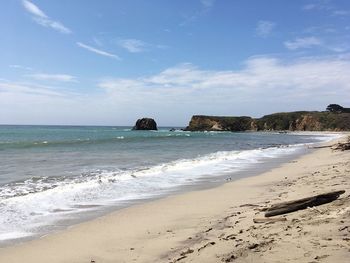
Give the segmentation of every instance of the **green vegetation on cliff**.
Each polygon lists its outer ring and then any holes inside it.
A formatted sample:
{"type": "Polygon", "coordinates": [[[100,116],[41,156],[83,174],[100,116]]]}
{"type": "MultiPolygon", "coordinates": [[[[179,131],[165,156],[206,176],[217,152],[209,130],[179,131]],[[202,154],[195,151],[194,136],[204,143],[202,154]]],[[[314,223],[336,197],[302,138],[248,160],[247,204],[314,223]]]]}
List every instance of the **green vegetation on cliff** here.
{"type": "Polygon", "coordinates": [[[250,117],[243,116],[241,117],[226,117],[212,116],[196,115],[192,117],[188,127],[187,126],[186,130],[191,131],[242,131],[249,130],[253,119],[250,117]]]}
{"type": "Polygon", "coordinates": [[[331,104],[329,105],[328,105],[326,110],[330,112],[337,113],[350,113],[350,108],[345,108],[337,104],[331,104]]]}
{"type": "Polygon", "coordinates": [[[313,112],[299,111],[297,112],[281,113],[277,113],[269,115],[264,116],[256,120],[258,130],[279,130],[302,131],[337,131],[350,130],[350,113],[341,113],[337,114],[329,112],[313,112]]]}
{"type": "Polygon", "coordinates": [[[197,115],[193,116],[186,130],[191,131],[260,131],[282,131],[286,130],[293,131],[350,131],[350,114],[347,110],[347,108],[342,108],[345,110],[336,112],[332,111],[318,112],[304,111],[277,113],[266,115],[260,118],[255,119],[246,116],[238,117],[229,117],[209,116],[197,115]]]}

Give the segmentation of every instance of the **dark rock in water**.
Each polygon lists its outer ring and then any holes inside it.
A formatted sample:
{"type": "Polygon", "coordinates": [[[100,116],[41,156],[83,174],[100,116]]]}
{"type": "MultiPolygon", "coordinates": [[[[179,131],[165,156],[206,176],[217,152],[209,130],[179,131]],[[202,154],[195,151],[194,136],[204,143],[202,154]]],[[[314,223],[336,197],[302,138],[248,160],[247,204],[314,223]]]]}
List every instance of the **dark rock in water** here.
{"type": "Polygon", "coordinates": [[[168,131],[172,131],[172,132],[177,130],[174,128],[172,128],[168,131]]]}
{"type": "Polygon", "coordinates": [[[154,119],[150,118],[142,118],[137,120],[135,126],[134,125],[133,130],[157,130],[157,125],[154,119]]]}

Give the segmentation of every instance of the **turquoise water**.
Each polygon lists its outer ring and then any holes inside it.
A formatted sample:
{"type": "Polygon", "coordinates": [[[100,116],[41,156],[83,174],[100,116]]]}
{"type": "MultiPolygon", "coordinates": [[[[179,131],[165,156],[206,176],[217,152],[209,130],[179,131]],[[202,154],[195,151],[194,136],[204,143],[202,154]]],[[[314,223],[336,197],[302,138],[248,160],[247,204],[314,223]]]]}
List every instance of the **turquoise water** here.
{"type": "Polygon", "coordinates": [[[289,134],[249,132],[243,133],[219,132],[188,132],[180,131],[170,132],[168,128],[162,128],[158,131],[131,131],[129,127],[27,126],[0,126],[0,242],[18,240],[50,232],[64,221],[82,218],[86,214],[97,213],[130,201],[161,196],[188,185],[201,184],[201,179],[214,180],[225,175],[233,177],[243,171],[274,159],[294,154],[302,150],[304,144],[318,142],[331,139],[335,135],[307,134],[289,134]]]}

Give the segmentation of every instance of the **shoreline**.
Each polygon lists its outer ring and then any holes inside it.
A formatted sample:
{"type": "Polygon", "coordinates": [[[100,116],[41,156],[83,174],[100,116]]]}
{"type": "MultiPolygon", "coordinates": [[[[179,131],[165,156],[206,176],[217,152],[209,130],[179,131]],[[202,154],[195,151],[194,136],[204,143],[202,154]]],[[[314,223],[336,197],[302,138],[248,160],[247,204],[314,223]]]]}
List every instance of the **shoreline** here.
{"type": "MultiPolygon", "coordinates": [[[[177,154],[177,158],[134,169],[118,170],[114,173],[115,169],[97,170],[95,176],[93,168],[91,175],[88,171],[86,179],[73,176],[63,180],[54,177],[53,182],[47,182],[46,177],[31,179],[27,182],[21,180],[18,186],[9,184],[10,195],[14,196],[2,207],[4,224],[0,228],[0,247],[5,247],[39,238],[44,235],[61,231],[72,225],[91,220],[126,207],[162,198],[167,196],[200,189],[208,189],[239,178],[257,175],[308,151],[307,145],[339,136],[334,134],[326,133],[298,133],[288,136],[266,133],[268,139],[270,134],[274,139],[267,142],[261,141],[260,146],[253,147],[230,147],[220,150],[221,147],[206,151],[197,155],[177,154]],[[38,180],[38,187],[47,187],[48,191],[39,192],[36,194],[37,189],[31,180],[38,180]],[[34,195],[16,197],[16,192],[29,192],[34,191],[34,195]],[[70,186],[76,185],[75,190],[69,191],[70,186]],[[83,187],[90,187],[91,192],[85,191],[83,187]],[[103,197],[104,193],[110,196],[107,198],[103,197]],[[298,135],[302,135],[302,139],[298,139],[298,135]],[[73,192],[79,194],[74,197],[73,192]],[[13,205],[13,209],[6,209],[13,205]],[[102,191],[100,195],[97,189],[102,191]],[[93,195],[97,198],[89,198],[93,195]],[[68,190],[65,195],[61,194],[68,190]],[[150,192],[149,189],[156,189],[150,192]],[[97,174],[101,174],[98,179],[97,174]]],[[[74,161],[68,161],[69,166],[82,164],[79,157],[74,161]]],[[[249,140],[250,136],[241,134],[232,136],[236,141],[241,136],[249,140]]],[[[264,138],[264,133],[252,133],[253,137],[264,138]]],[[[60,166],[48,171],[54,172],[67,168],[60,166]]],[[[34,170],[28,167],[22,170],[33,174],[34,170]]],[[[46,170],[50,163],[39,168],[46,170]]],[[[116,167],[124,165],[117,162],[116,167]]],[[[6,193],[6,186],[1,191],[6,193]]],[[[16,178],[16,173],[10,175],[16,178]]],[[[45,154],[42,158],[46,158],[45,154]]]]}
{"type": "Polygon", "coordinates": [[[312,142],[314,143],[299,144],[284,146],[285,145],[273,147],[269,149],[290,148],[294,148],[295,152],[287,153],[283,153],[279,156],[270,158],[265,157],[265,159],[261,160],[261,163],[249,165],[238,170],[235,170],[229,173],[225,173],[215,176],[204,176],[191,183],[180,185],[168,190],[161,194],[143,198],[128,200],[112,206],[103,207],[99,210],[94,210],[84,213],[80,219],[64,219],[55,222],[57,225],[51,230],[16,239],[0,242],[0,249],[18,245],[32,241],[52,234],[59,233],[82,223],[92,221],[98,218],[136,205],[140,205],[162,199],[167,197],[180,195],[188,192],[206,190],[219,187],[229,182],[238,180],[245,178],[257,176],[272,169],[279,167],[285,163],[311,152],[310,145],[321,145],[326,142],[312,142]]]}
{"type": "MultiPolygon", "coordinates": [[[[282,188],[278,184],[287,185],[292,178],[296,178],[307,171],[315,170],[316,167],[324,166],[327,161],[329,165],[340,160],[339,156],[348,153],[332,153],[329,148],[315,150],[294,160],[257,176],[239,179],[214,188],[173,195],[167,197],[121,209],[93,220],[75,225],[61,232],[50,234],[38,239],[0,249],[0,261],[5,262],[74,262],[117,262],[147,262],[171,262],[181,257],[182,263],[196,254],[202,254],[194,257],[193,262],[214,262],[209,260],[210,256],[206,255],[207,261],[203,260],[202,255],[213,249],[218,247],[218,237],[209,238],[214,232],[225,231],[225,227],[221,224],[227,216],[239,218],[243,216],[231,216],[233,207],[239,210],[240,214],[247,213],[246,218],[251,217],[252,208],[239,206],[249,203],[263,203],[267,200],[272,200],[277,197],[282,200],[298,196],[307,196],[309,188],[305,186],[303,191],[299,190],[294,193],[278,193],[280,189],[267,192],[271,187],[282,188]],[[206,246],[196,252],[190,252],[195,245],[206,246]],[[287,174],[287,179],[278,175],[282,172],[287,174]],[[311,162],[317,162],[309,167],[305,165],[311,162]]],[[[238,225],[245,219],[240,218],[238,225]]],[[[224,254],[216,251],[215,255],[224,254]]]]}
{"type": "MultiPolygon", "coordinates": [[[[318,145],[326,141],[320,141],[314,142],[291,144],[288,145],[280,144],[266,148],[263,147],[254,149],[240,150],[228,157],[224,154],[220,156],[213,157],[224,160],[228,163],[236,163],[234,159],[244,158],[238,162],[240,167],[235,165],[220,172],[211,173],[207,171],[203,170],[201,176],[196,175],[191,179],[192,175],[188,173],[189,180],[181,184],[175,185],[171,188],[166,187],[157,194],[146,194],[146,196],[125,200],[112,205],[92,205],[91,209],[83,211],[77,217],[73,212],[72,216],[67,215],[47,225],[42,225],[41,229],[38,228],[31,232],[25,229],[24,232],[19,232],[21,236],[15,237],[19,233],[14,232],[15,236],[12,240],[4,234],[5,239],[0,241],[0,248],[19,244],[40,238],[44,236],[63,231],[69,227],[85,222],[90,221],[113,212],[132,206],[160,199],[168,196],[177,195],[188,192],[213,188],[232,181],[247,177],[256,176],[260,174],[307,153],[311,151],[308,146],[313,145],[318,145]],[[238,156],[243,153],[242,157],[238,156]]],[[[308,133],[294,133],[294,135],[310,135],[314,137],[321,136],[329,139],[330,137],[339,136],[339,133],[316,133],[312,132],[308,133]]],[[[192,161],[197,159],[188,159],[192,161]]]]}

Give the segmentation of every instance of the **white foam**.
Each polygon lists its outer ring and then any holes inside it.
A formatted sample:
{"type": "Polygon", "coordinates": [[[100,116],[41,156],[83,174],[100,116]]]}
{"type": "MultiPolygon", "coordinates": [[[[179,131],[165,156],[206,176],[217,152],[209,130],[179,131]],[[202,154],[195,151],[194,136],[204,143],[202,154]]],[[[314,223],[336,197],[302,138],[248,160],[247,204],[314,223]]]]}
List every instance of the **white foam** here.
{"type": "Polygon", "coordinates": [[[310,131],[295,131],[293,132],[288,133],[289,135],[302,136],[312,136],[314,139],[322,141],[327,141],[339,138],[345,135],[343,133],[333,132],[320,132],[314,131],[316,132],[310,131]]]}
{"type": "Polygon", "coordinates": [[[1,190],[0,217],[0,240],[13,239],[24,237],[24,233],[28,235],[39,233],[43,227],[51,224],[68,216],[79,216],[81,212],[97,209],[96,205],[105,206],[118,204],[118,202],[157,196],[182,185],[192,184],[204,177],[216,177],[246,169],[253,165],[276,157],[290,154],[298,150],[301,146],[279,147],[241,151],[222,151],[190,159],[184,159],[141,169],[123,171],[119,170],[111,171],[99,170],[89,175],[54,181],[48,178],[30,179],[21,184],[6,188],[1,190]],[[6,232],[14,228],[18,232],[6,232]]]}
{"type": "Polygon", "coordinates": [[[22,238],[27,237],[32,235],[32,233],[28,232],[12,231],[4,233],[0,233],[0,240],[10,240],[22,238]]]}

